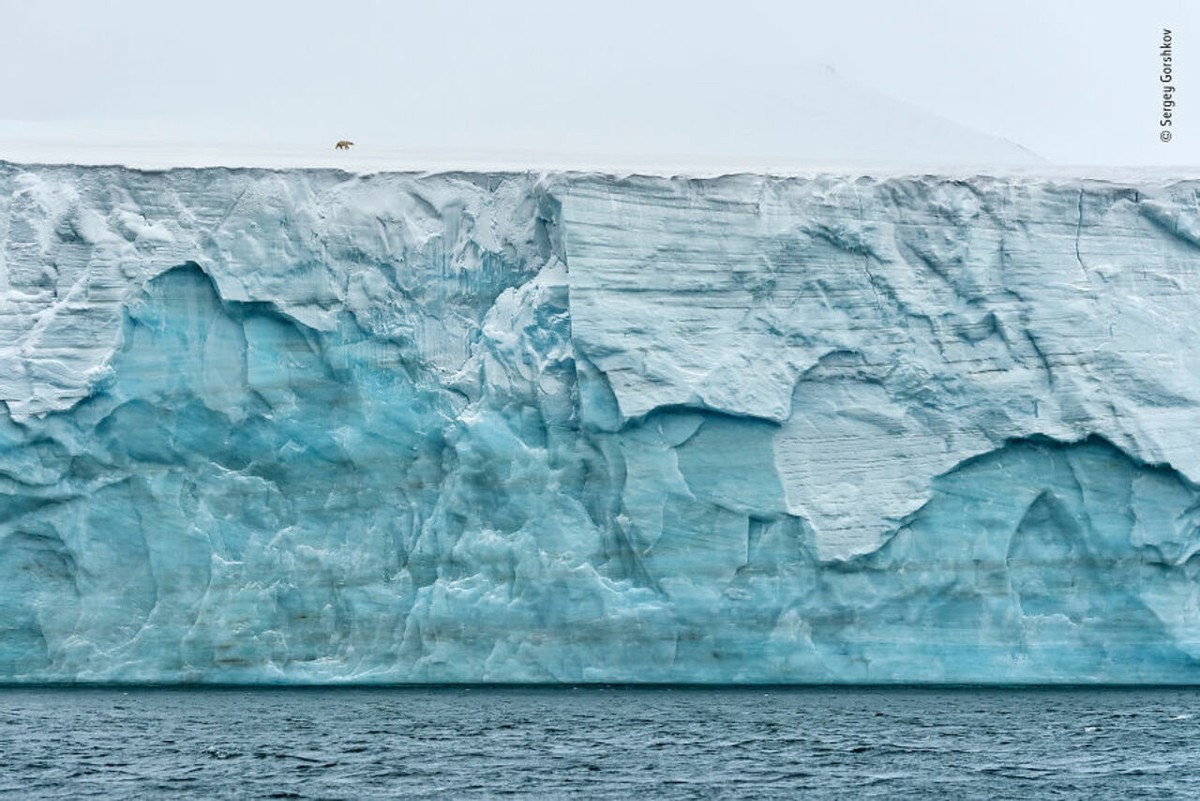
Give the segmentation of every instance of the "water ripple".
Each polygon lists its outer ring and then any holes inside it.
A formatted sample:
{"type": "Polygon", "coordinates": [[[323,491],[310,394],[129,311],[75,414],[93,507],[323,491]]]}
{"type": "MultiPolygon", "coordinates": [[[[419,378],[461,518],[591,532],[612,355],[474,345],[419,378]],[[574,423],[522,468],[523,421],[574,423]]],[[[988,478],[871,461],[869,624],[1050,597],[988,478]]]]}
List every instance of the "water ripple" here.
{"type": "Polygon", "coordinates": [[[1200,779],[1185,767],[1200,760],[1200,721],[1191,717],[1200,700],[1197,690],[932,690],[818,689],[725,690],[598,688],[579,692],[549,689],[239,690],[146,689],[142,691],[31,689],[0,690],[1,795],[53,799],[100,797],[455,798],[584,796],[590,798],[886,798],[927,795],[962,798],[1200,797],[1200,779]]]}

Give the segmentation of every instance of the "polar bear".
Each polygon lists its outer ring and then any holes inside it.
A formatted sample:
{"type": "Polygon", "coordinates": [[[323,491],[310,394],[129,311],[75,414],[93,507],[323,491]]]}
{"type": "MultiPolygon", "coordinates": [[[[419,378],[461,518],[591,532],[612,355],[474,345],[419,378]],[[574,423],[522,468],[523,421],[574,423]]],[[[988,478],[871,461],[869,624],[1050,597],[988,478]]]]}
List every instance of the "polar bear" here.
{"type": "Polygon", "coordinates": [[[354,144],[354,142],[347,140],[340,140],[335,144],[335,149],[342,150],[349,150],[354,144]]]}

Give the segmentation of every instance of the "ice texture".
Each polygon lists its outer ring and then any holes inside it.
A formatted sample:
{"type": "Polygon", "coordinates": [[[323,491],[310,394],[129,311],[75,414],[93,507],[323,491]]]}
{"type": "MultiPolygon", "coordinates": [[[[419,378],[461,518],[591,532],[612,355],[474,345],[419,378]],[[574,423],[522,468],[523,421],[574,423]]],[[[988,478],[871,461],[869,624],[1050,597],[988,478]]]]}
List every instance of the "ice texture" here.
{"type": "Polygon", "coordinates": [[[1200,679],[1200,182],[1140,183],[1017,177],[666,178],[588,174],[352,174],[314,170],[203,169],[162,171],[0,164],[0,681],[332,683],[433,682],[1194,682],[1200,679]]]}

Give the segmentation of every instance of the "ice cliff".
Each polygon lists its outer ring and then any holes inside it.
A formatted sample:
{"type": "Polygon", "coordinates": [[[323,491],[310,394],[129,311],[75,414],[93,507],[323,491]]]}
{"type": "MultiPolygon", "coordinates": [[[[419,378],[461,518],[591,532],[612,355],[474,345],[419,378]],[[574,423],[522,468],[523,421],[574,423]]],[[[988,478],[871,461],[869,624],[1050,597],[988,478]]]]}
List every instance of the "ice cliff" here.
{"type": "Polygon", "coordinates": [[[154,172],[0,164],[0,667],[0,681],[225,682],[1197,682],[1200,674],[1200,183],[1130,183],[1028,178],[860,177],[678,179],[570,174],[390,174],[212,169],[154,172]]]}

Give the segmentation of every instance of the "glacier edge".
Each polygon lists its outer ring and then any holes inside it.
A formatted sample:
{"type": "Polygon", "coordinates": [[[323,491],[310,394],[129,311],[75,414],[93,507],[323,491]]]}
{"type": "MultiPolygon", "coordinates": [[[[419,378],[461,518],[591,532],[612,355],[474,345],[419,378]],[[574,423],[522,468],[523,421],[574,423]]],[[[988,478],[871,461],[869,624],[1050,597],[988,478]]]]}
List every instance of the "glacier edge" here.
{"type": "Polygon", "coordinates": [[[113,168],[0,166],[0,325],[5,330],[0,381],[0,572],[10,589],[1,595],[0,680],[30,681],[434,682],[443,681],[950,682],[1184,682],[1196,680],[1198,504],[1196,320],[1188,313],[1199,297],[1197,184],[1132,185],[1025,178],[724,178],[699,180],[569,174],[347,175],[331,171],[189,170],[149,173],[113,168]]]}

